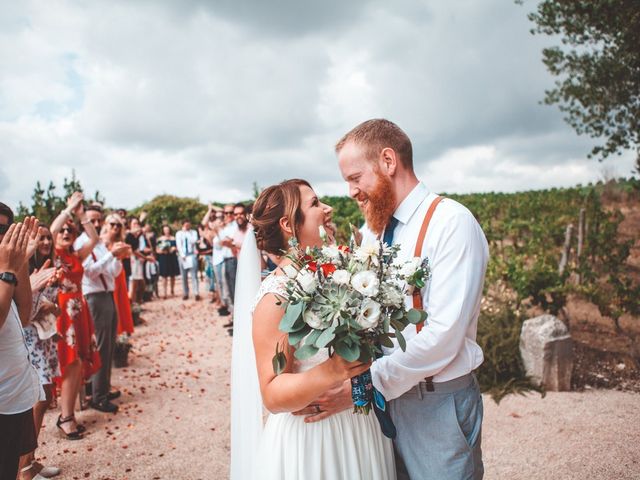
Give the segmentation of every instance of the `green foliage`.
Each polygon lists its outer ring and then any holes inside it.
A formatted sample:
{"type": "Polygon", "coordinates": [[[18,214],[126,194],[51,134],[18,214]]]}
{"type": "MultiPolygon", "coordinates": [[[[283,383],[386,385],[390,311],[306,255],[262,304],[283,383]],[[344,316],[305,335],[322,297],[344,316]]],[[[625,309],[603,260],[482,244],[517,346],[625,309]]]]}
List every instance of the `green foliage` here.
{"type": "Polygon", "coordinates": [[[348,244],[351,235],[350,224],[358,226],[362,225],[364,221],[362,214],[358,207],[357,203],[350,197],[338,196],[325,196],[320,200],[333,208],[333,218],[337,228],[336,238],[339,243],[348,244]]]}
{"type": "MultiPolygon", "coordinates": [[[[42,224],[50,225],[56,217],[66,206],[66,200],[76,191],[84,192],[79,179],[76,178],[75,170],[72,171],[71,179],[63,178],[62,196],[57,194],[57,188],[51,180],[45,190],[38,180],[31,198],[32,202],[30,206],[26,206],[20,203],[18,207],[17,216],[19,219],[29,215],[36,216],[42,224]]],[[[97,190],[93,199],[85,198],[87,202],[98,201],[104,205],[105,200],[97,190]]]]}
{"type": "Polygon", "coordinates": [[[155,197],[150,201],[131,211],[130,214],[136,216],[144,211],[147,215],[145,221],[151,224],[154,230],[159,232],[163,224],[169,224],[175,230],[181,227],[181,223],[184,218],[188,219],[195,225],[199,224],[206,213],[208,207],[196,198],[191,198],[179,197],[171,195],[160,195],[155,197]]]}
{"type": "Polygon", "coordinates": [[[553,76],[557,77],[554,88],[545,92],[545,104],[557,104],[566,115],[565,119],[578,133],[604,139],[604,144],[593,148],[590,156],[598,156],[602,159],[626,149],[635,148],[638,154],[637,166],[640,170],[640,10],[637,0],[544,0],[538,4],[537,11],[527,16],[536,26],[531,32],[561,38],[562,45],[543,49],[543,62],[553,76]]]}
{"type": "Polygon", "coordinates": [[[534,389],[526,376],[524,366],[519,351],[520,333],[523,321],[512,309],[502,307],[490,314],[486,310],[482,312],[478,323],[477,340],[484,352],[484,361],[476,373],[482,391],[490,394],[497,404],[507,395],[513,393],[522,394],[527,391],[534,389]]]}

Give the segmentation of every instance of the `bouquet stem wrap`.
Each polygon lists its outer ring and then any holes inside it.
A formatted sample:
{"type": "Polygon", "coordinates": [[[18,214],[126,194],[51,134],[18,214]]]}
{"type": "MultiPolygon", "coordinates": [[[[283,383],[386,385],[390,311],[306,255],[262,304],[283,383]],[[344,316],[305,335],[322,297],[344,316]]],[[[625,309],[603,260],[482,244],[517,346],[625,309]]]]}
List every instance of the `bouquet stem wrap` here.
{"type": "Polygon", "coordinates": [[[372,383],[371,371],[369,370],[351,379],[352,400],[354,405],[354,413],[367,414],[370,412],[372,407],[380,424],[382,433],[388,438],[393,439],[396,437],[396,429],[391,417],[386,400],[382,394],[376,390],[372,383]]]}

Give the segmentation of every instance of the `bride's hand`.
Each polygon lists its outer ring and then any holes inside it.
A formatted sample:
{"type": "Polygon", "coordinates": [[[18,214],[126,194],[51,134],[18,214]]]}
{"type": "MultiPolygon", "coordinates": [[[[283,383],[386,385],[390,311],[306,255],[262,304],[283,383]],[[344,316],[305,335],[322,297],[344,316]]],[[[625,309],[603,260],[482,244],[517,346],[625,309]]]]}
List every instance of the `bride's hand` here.
{"type": "Polygon", "coordinates": [[[326,392],[305,408],[293,413],[293,415],[304,416],[304,423],[312,423],[320,421],[332,415],[343,411],[353,407],[353,402],[351,394],[351,384],[350,380],[345,380],[341,385],[326,392]]]}
{"type": "Polygon", "coordinates": [[[326,361],[329,368],[337,383],[341,383],[346,380],[356,376],[366,371],[371,366],[371,362],[364,363],[359,361],[350,362],[344,359],[340,356],[336,354],[326,361]]]}

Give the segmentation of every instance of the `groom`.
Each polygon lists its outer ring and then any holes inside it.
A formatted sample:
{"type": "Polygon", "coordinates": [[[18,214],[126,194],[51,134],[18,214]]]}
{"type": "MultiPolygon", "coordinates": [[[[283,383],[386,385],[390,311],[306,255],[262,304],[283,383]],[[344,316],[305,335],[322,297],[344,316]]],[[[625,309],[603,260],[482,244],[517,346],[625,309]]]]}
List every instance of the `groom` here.
{"type": "MultiPolygon", "coordinates": [[[[429,317],[421,330],[411,325],[403,332],[408,343],[405,352],[396,346],[385,350],[385,356],[374,362],[371,368],[373,383],[389,402],[390,413],[397,429],[394,445],[399,479],[481,479],[484,473],[481,451],[482,398],[473,371],[483,362],[483,352],[475,340],[485,273],[489,254],[487,242],[481,228],[469,210],[453,200],[440,198],[419,181],[414,172],[410,138],[396,125],[385,119],[373,119],[360,124],[344,136],[336,146],[340,170],[349,187],[349,193],[358,203],[366,219],[362,244],[378,239],[401,245],[397,260],[402,261],[412,258],[416,251],[429,260],[431,277],[416,299],[406,300],[409,307],[421,301],[429,317]],[[422,228],[427,230],[421,245],[416,245],[422,228]]],[[[316,402],[321,413],[307,417],[308,422],[318,421],[351,406],[350,384],[346,383],[339,393],[331,392],[316,402]]]]}

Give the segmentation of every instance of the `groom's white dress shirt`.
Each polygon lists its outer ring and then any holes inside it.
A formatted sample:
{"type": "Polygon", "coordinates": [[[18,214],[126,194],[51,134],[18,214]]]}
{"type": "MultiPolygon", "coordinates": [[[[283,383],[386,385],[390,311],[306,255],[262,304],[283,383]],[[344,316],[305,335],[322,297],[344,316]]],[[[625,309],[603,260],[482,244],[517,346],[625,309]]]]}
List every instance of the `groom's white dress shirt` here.
{"type": "MultiPolygon", "coordinates": [[[[371,368],[374,386],[389,400],[397,398],[427,377],[434,376],[434,382],[444,382],[468,374],[479,366],[483,360],[482,350],[476,342],[476,334],[486,268],[489,256],[488,244],[481,227],[468,209],[454,200],[446,198],[436,207],[422,247],[422,256],[428,258],[431,270],[431,277],[422,291],[423,303],[429,318],[419,335],[414,325],[406,327],[403,334],[407,341],[406,352],[402,351],[394,339],[394,348],[385,348],[385,356],[375,361],[371,368]]],[[[430,192],[421,181],[402,202],[393,215],[399,222],[394,231],[393,243],[402,245],[397,257],[399,261],[408,260],[413,257],[416,241],[426,213],[431,203],[438,196],[430,192]]],[[[363,243],[374,241],[377,237],[365,226],[363,230],[363,243]]],[[[406,302],[408,308],[412,308],[412,299],[408,295],[406,302]]]]}

